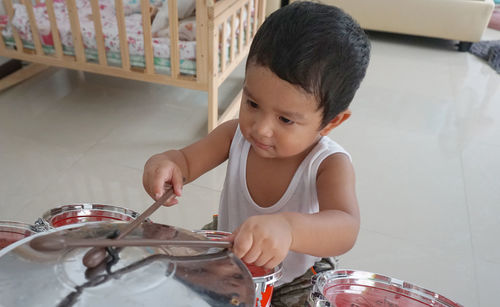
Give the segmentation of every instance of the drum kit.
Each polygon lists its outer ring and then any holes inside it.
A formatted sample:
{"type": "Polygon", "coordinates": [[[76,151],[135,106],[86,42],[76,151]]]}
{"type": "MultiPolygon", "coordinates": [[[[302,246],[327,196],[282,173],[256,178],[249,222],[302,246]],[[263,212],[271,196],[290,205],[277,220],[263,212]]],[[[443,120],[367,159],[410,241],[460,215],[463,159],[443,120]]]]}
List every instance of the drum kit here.
{"type": "MultiPolygon", "coordinates": [[[[77,204],[63,206],[46,211],[33,225],[16,222],[0,222],[0,306],[154,306],[158,305],[175,306],[269,306],[274,285],[282,276],[282,265],[269,270],[245,264],[230,252],[231,243],[223,239],[231,233],[216,231],[188,230],[177,227],[155,223],[147,219],[148,210],[141,215],[131,210],[115,206],[95,204],[77,204]]],[[[456,307],[461,305],[441,295],[400,280],[374,273],[350,270],[335,270],[319,273],[312,278],[313,289],[308,302],[311,306],[405,306],[416,307],[425,306],[456,307]]]]}

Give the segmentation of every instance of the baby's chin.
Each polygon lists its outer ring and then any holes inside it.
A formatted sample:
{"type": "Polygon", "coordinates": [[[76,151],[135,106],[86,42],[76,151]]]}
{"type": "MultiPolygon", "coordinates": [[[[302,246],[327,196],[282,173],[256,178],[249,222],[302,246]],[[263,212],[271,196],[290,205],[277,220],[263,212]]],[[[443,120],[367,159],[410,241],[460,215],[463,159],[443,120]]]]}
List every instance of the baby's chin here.
{"type": "Polygon", "coordinates": [[[266,158],[279,158],[274,149],[275,148],[271,146],[270,148],[264,149],[254,144],[251,145],[253,150],[259,157],[266,158]]]}

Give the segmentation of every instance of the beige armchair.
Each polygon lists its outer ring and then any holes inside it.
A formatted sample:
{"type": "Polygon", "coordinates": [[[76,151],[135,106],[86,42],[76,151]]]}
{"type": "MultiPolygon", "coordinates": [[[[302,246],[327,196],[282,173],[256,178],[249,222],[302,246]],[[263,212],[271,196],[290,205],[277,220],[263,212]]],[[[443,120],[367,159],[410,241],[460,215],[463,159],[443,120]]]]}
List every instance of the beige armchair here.
{"type": "Polygon", "coordinates": [[[281,7],[282,0],[267,0],[266,3],[266,17],[270,15],[273,12],[281,7]]]}
{"type": "MultiPolygon", "coordinates": [[[[317,2],[336,6],[341,8],[357,20],[364,29],[413,35],[432,37],[459,41],[458,47],[460,51],[468,50],[472,42],[479,41],[490,19],[494,6],[494,0],[321,0],[317,2]]],[[[294,2],[300,0],[290,0],[294,2]]]]}

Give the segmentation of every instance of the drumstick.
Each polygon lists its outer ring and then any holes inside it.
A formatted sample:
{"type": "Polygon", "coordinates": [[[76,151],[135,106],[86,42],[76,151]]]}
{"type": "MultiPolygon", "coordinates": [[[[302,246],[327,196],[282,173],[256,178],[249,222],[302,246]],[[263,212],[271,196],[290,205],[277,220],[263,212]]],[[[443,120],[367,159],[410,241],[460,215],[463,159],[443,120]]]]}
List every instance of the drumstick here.
{"type": "MultiPolygon", "coordinates": [[[[113,240],[119,240],[121,239],[133,230],[161,206],[165,204],[169,201],[175,196],[173,186],[170,186],[160,198],[138,217],[126,226],[124,230],[113,240]]],[[[107,253],[104,247],[94,247],[85,254],[83,258],[83,264],[88,268],[93,268],[99,265],[106,257],[107,253]]]]}
{"type": "Polygon", "coordinates": [[[215,241],[193,240],[173,240],[151,239],[123,239],[119,240],[107,239],[72,239],[59,235],[47,235],[34,238],[30,243],[30,246],[34,249],[40,251],[56,251],[71,247],[107,247],[111,246],[116,247],[139,246],[165,246],[200,247],[207,247],[230,248],[233,244],[228,241],[215,241]]]}

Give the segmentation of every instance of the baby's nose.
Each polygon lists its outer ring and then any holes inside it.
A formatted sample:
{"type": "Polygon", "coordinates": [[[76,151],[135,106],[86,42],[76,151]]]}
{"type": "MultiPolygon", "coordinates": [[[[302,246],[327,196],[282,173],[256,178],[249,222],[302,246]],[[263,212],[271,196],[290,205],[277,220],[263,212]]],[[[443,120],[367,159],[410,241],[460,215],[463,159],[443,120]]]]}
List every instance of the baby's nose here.
{"type": "Polygon", "coordinates": [[[260,119],[255,122],[254,129],[260,137],[271,137],[273,134],[273,129],[272,124],[270,120],[263,118],[265,119],[260,119]]]}

